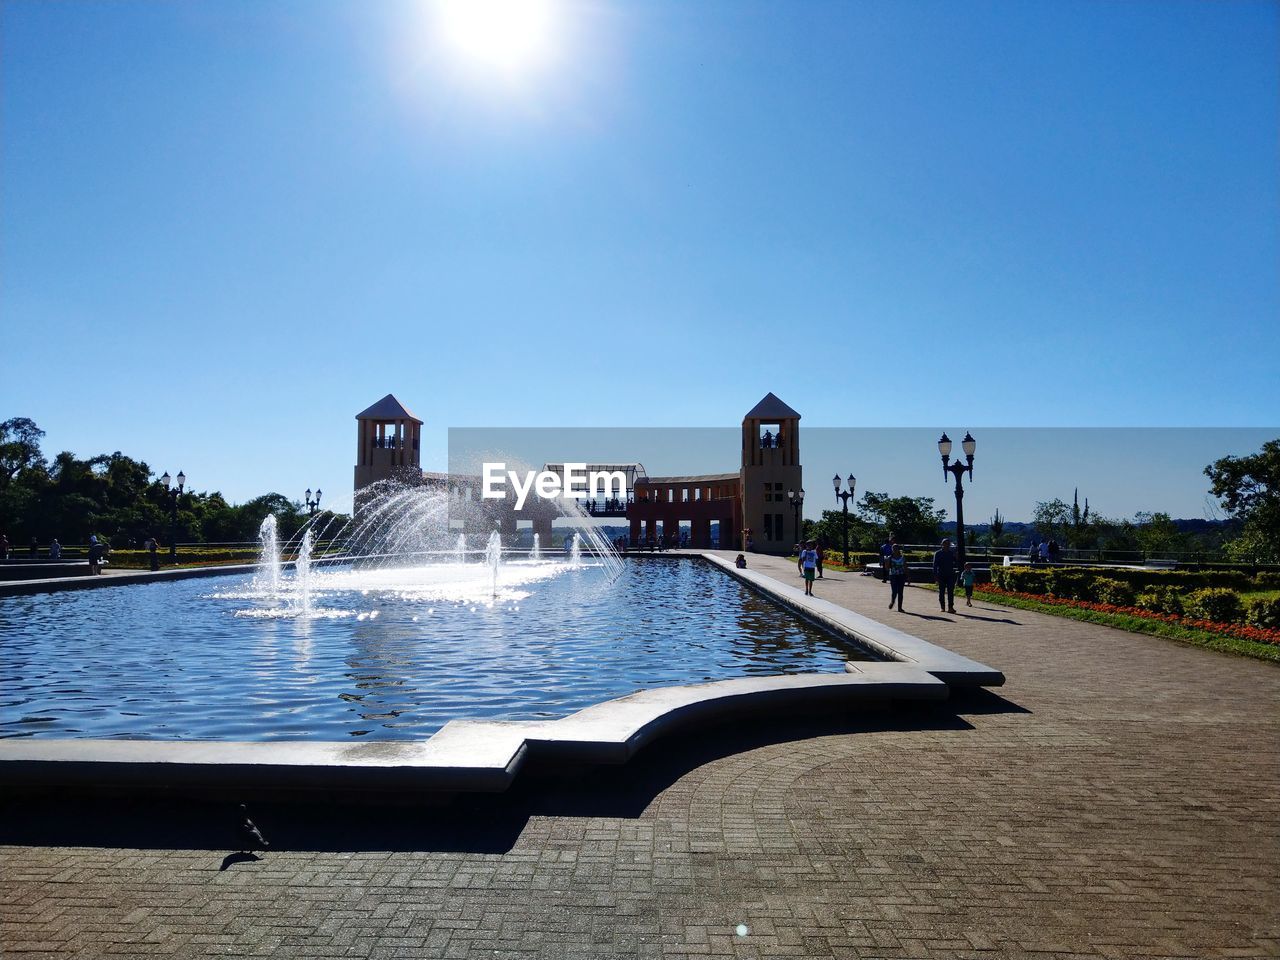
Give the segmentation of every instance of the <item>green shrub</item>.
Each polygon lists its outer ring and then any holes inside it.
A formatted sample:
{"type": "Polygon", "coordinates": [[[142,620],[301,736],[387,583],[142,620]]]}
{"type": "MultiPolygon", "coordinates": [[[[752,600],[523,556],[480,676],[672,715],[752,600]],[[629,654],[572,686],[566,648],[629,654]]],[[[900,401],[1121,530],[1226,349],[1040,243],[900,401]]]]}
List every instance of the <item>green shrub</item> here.
{"type": "Polygon", "coordinates": [[[1280,572],[1260,572],[1254,579],[1254,583],[1258,589],[1280,589],[1280,572]]]}
{"type": "Polygon", "coordinates": [[[1142,609],[1169,614],[1180,615],[1184,612],[1181,592],[1175,588],[1169,587],[1154,587],[1137,594],[1134,605],[1142,609]]]}
{"type": "Polygon", "coordinates": [[[1098,578],[1096,572],[1085,569],[1065,567],[1047,570],[1044,574],[1045,585],[1049,593],[1057,598],[1087,601],[1093,601],[1096,597],[1095,582],[1098,578]]]}
{"type": "Polygon", "coordinates": [[[1179,571],[1115,568],[1096,568],[1075,565],[1051,568],[1035,568],[1024,566],[992,566],[992,583],[1006,590],[1039,595],[1051,593],[1055,596],[1087,600],[1096,598],[1096,587],[1089,581],[1101,577],[1127,584],[1133,591],[1139,592],[1151,589],[1176,588],[1183,591],[1212,587],[1246,591],[1253,587],[1255,581],[1242,571],[1179,571]]]}
{"type": "Polygon", "coordinates": [[[1250,625],[1266,628],[1280,628],[1280,597],[1257,597],[1249,600],[1246,606],[1245,619],[1250,625]]]}
{"type": "Polygon", "coordinates": [[[991,580],[994,585],[1002,589],[1033,594],[1043,594],[1047,592],[1047,587],[1045,571],[1013,566],[1006,567],[1001,565],[991,567],[991,580]]]}
{"type": "Polygon", "coordinates": [[[1134,606],[1136,597],[1134,589],[1128,584],[1118,580],[1104,577],[1099,577],[1094,581],[1093,588],[1097,602],[1121,606],[1134,606]]]}
{"type": "MultiPolygon", "coordinates": [[[[861,568],[867,564],[879,562],[879,555],[875,553],[851,550],[849,556],[850,568],[855,569],[861,568]]],[[[826,547],[823,552],[823,560],[824,564],[836,565],[843,564],[844,556],[842,549],[826,547]]]]}
{"type": "Polygon", "coordinates": [[[1234,591],[1223,588],[1204,588],[1190,592],[1183,600],[1184,613],[1189,617],[1223,623],[1237,622],[1243,618],[1244,606],[1240,595],[1234,591]]]}

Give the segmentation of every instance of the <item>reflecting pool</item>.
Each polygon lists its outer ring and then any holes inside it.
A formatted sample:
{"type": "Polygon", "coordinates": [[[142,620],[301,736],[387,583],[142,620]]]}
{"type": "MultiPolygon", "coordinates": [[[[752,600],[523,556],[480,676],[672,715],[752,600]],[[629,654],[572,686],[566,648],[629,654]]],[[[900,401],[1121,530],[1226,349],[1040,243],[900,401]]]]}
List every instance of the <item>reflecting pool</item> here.
{"type": "Polygon", "coordinates": [[[497,577],[478,563],[364,570],[342,567],[312,569],[303,617],[287,591],[290,573],[282,574],[283,596],[248,577],[228,576],[0,599],[0,736],[228,740],[424,739],[454,718],[550,719],[644,688],[755,675],[841,671],[847,659],[866,659],[865,653],[793,617],[708,564],[688,558],[627,560],[621,573],[567,560],[505,563],[497,577]]]}

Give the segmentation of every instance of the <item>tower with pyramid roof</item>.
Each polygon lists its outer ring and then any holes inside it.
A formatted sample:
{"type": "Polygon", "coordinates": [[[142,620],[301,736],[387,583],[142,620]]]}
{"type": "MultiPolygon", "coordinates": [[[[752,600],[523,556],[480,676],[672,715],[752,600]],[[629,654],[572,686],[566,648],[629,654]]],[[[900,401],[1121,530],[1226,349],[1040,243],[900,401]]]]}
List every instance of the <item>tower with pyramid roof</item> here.
{"type": "Polygon", "coordinates": [[[790,502],[790,493],[803,489],[799,447],[798,427],[801,415],[770,392],[745,416],[742,425],[742,443],[740,477],[742,513],[742,539],[745,546],[748,530],[756,552],[786,554],[795,546],[800,534],[796,527],[795,511],[790,502]]]}
{"type": "Polygon", "coordinates": [[[421,482],[420,451],[422,421],[409,411],[394,395],[389,394],[356,416],[358,437],[357,461],[354,473],[354,487],[356,492],[381,480],[395,479],[413,483],[421,482]]]}

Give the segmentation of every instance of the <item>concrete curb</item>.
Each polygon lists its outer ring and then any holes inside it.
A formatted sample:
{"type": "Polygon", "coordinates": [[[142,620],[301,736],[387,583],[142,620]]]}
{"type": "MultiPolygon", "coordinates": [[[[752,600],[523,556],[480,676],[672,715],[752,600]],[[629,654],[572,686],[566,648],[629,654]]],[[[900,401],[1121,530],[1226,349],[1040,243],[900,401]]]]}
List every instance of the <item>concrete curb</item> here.
{"type": "Polygon", "coordinates": [[[947,685],[918,668],[899,663],[865,663],[857,673],[753,677],[647,690],[592,706],[555,722],[452,721],[427,741],[303,742],[255,742],[34,739],[0,741],[0,782],[9,788],[151,791],[193,790],[222,792],[244,790],[296,793],[338,792],[366,794],[413,791],[422,793],[497,792],[507,788],[530,756],[580,763],[622,764],[649,742],[683,728],[738,715],[802,711],[815,708],[881,705],[900,700],[937,701],[948,697],[947,685]]]}
{"type": "MultiPolygon", "coordinates": [[[[683,554],[707,561],[791,611],[886,657],[888,662],[849,662],[843,674],[803,674],[744,678],[650,689],[597,704],[555,721],[500,721],[452,720],[427,741],[273,742],[0,739],[0,783],[9,788],[144,792],[194,790],[204,794],[232,791],[409,796],[506,790],[529,757],[579,764],[622,764],[649,742],[684,728],[745,714],[764,715],[947,698],[949,685],[1000,685],[1005,678],[998,671],[821,599],[805,597],[801,591],[753,570],[739,570],[716,554],[683,554]]],[[[90,587],[117,582],[137,583],[252,572],[252,564],[88,579],[90,587]]],[[[86,586],[78,579],[56,589],[86,586]]]]}
{"type": "MultiPolygon", "coordinates": [[[[830,631],[843,636],[893,661],[913,665],[954,686],[1001,686],[1005,679],[1002,672],[826,600],[806,596],[802,590],[750,569],[739,569],[723,557],[704,552],[703,558],[774,601],[830,631]]],[[[857,672],[869,665],[850,661],[846,665],[846,671],[857,672]]]]}
{"type": "Polygon", "coordinates": [[[257,568],[257,564],[236,564],[232,565],[172,569],[166,570],[111,573],[98,576],[82,576],[33,580],[0,582],[0,597],[29,595],[70,590],[91,589],[226,575],[251,575],[257,568]]]}

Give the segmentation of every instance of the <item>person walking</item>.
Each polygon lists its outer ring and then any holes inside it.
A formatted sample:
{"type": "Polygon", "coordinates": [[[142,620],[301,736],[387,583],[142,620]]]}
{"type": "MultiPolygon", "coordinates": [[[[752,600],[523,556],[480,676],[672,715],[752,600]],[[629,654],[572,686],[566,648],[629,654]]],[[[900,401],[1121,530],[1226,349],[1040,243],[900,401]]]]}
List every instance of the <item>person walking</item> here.
{"type": "Polygon", "coordinates": [[[50,559],[53,560],[59,560],[61,553],[61,545],[56,536],[50,543],[49,551],[50,559]]]}
{"type": "Polygon", "coordinates": [[[799,561],[805,582],[805,596],[813,596],[813,585],[816,574],[817,560],[817,552],[813,541],[809,541],[806,545],[806,549],[801,551],[799,561]]]}
{"type": "Polygon", "coordinates": [[[942,541],[941,548],[934,554],[933,563],[933,571],[938,590],[940,607],[943,612],[955,613],[954,602],[954,592],[956,577],[956,562],[955,555],[951,548],[951,541],[948,537],[942,541]]]}
{"type": "Polygon", "coordinates": [[[972,600],[976,576],[972,563],[966,562],[963,570],[961,574],[961,584],[964,588],[966,600],[966,606],[973,607],[972,600]]]}
{"type": "Polygon", "coordinates": [[[895,601],[899,612],[903,612],[903,599],[908,576],[906,561],[899,545],[894,544],[888,560],[888,578],[891,588],[891,599],[888,608],[893,609],[895,601]]]}
{"type": "Polygon", "coordinates": [[[7,536],[3,534],[0,534],[0,560],[8,560],[9,556],[9,549],[10,545],[7,536]]]}
{"type": "Polygon", "coordinates": [[[155,572],[159,570],[158,552],[158,543],[153,535],[148,537],[144,545],[148,552],[151,571],[155,572]]]}
{"type": "Polygon", "coordinates": [[[100,567],[100,563],[102,555],[102,548],[95,534],[89,537],[88,558],[90,575],[99,575],[101,572],[100,567]]]}
{"type": "Polygon", "coordinates": [[[823,579],[823,566],[825,547],[822,539],[820,537],[815,543],[815,547],[817,555],[816,566],[816,575],[817,579],[823,579]]]}
{"type": "Polygon", "coordinates": [[[881,563],[882,576],[887,580],[888,578],[889,562],[896,544],[896,541],[893,533],[889,531],[887,539],[879,548],[879,552],[881,563]]]}

